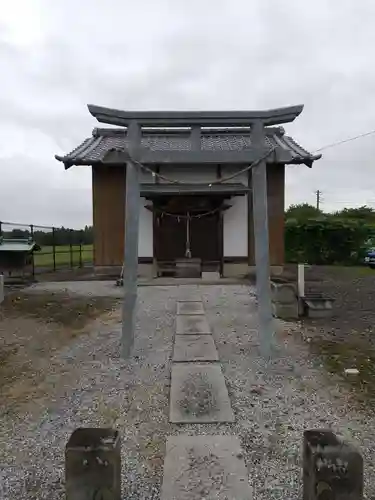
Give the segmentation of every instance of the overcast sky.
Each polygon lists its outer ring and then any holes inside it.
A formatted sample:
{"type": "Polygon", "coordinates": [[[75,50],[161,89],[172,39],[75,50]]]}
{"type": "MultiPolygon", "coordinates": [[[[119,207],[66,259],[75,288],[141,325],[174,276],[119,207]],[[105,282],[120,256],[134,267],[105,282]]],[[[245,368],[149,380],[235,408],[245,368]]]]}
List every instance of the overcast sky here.
{"type": "MultiPolygon", "coordinates": [[[[285,129],[303,146],[312,150],[327,144],[375,129],[375,67],[374,63],[375,31],[375,1],[368,0],[176,0],[0,0],[0,220],[6,220],[78,227],[91,221],[91,176],[89,167],[74,167],[66,171],[53,155],[68,152],[89,135],[97,123],[87,110],[87,103],[129,109],[250,109],[269,108],[303,103],[306,107],[300,117],[285,129]]],[[[288,167],[286,195],[288,203],[315,202],[314,190],[323,191],[323,209],[331,210],[364,204],[375,206],[374,178],[375,134],[326,151],[323,158],[311,170],[303,166],[288,167]]]]}

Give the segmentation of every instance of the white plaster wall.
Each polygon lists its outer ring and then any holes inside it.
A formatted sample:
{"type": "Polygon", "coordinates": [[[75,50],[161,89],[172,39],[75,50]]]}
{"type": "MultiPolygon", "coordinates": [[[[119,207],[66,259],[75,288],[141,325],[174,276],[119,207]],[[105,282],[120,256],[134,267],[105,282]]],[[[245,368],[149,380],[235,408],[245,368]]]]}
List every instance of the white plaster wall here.
{"type": "MultiPolygon", "coordinates": [[[[198,165],[194,167],[184,166],[171,167],[162,165],[160,168],[160,174],[175,180],[184,181],[188,183],[191,182],[202,182],[202,183],[215,181],[217,180],[216,173],[216,165],[206,166],[200,166],[198,165]]],[[[222,178],[230,176],[243,169],[245,167],[229,166],[223,166],[221,170],[222,178]]],[[[225,182],[230,183],[241,183],[247,186],[248,184],[248,172],[243,173],[225,182]]],[[[152,182],[152,180],[144,180],[140,182],[152,182]]],[[[168,182],[161,179],[160,179],[160,182],[168,182]]],[[[148,176],[152,178],[152,176],[148,176]]]]}
{"type": "MultiPolygon", "coordinates": [[[[214,165],[208,167],[206,166],[203,167],[199,166],[193,167],[181,166],[177,166],[171,167],[162,165],[160,168],[160,174],[161,174],[169,178],[188,183],[197,183],[201,182],[203,183],[207,182],[208,183],[213,181],[217,179],[216,174],[216,166],[214,165]]],[[[160,179],[160,182],[167,182],[161,179],[160,179]]]]}
{"type": "Polygon", "coordinates": [[[145,208],[145,204],[151,204],[153,203],[141,197],[141,204],[139,224],[139,228],[138,253],[139,257],[153,257],[153,216],[151,212],[145,208]]]}
{"type": "Polygon", "coordinates": [[[224,247],[224,257],[246,257],[248,254],[248,240],[247,221],[248,217],[247,210],[247,196],[237,196],[228,200],[228,204],[233,205],[228,210],[224,211],[223,243],[224,247]]]}

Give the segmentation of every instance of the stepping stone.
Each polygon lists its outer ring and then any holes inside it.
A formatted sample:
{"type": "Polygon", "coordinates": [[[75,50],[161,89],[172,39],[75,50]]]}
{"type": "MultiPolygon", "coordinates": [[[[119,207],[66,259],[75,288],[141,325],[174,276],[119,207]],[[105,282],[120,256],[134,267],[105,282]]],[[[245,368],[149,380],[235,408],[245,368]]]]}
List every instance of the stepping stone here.
{"type": "Polygon", "coordinates": [[[207,319],[204,315],[180,315],[176,317],[176,335],[195,334],[210,334],[211,332],[207,319]]]}
{"type": "Polygon", "coordinates": [[[177,362],[218,361],[219,359],[214,341],[211,335],[177,335],[175,339],[172,362],[177,362]]]}
{"type": "Polygon", "coordinates": [[[167,438],[163,480],[161,500],[196,500],[200,499],[213,500],[252,500],[252,489],[249,485],[247,471],[240,445],[239,439],[233,436],[190,436],[180,435],[167,438]]]}
{"type": "Polygon", "coordinates": [[[179,363],[172,365],[170,400],[170,422],[175,423],[201,423],[234,422],[234,415],[232,410],[224,377],[219,364],[179,363]]]}
{"type": "Polygon", "coordinates": [[[203,305],[201,301],[178,301],[177,304],[177,314],[180,315],[202,315],[204,314],[204,310],[203,305]]]}

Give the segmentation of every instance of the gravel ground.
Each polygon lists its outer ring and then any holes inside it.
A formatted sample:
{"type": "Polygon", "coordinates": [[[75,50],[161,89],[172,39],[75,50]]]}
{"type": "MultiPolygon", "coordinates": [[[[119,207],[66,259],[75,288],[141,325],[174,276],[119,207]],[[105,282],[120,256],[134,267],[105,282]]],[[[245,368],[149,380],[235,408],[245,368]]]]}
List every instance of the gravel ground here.
{"type": "Polygon", "coordinates": [[[279,351],[268,364],[261,359],[255,317],[255,299],[251,288],[244,286],[217,286],[192,287],[143,287],[139,289],[140,304],[135,347],[131,361],[126,363],[119,358],[120,313],[118,309],[106,316],[105,322],[97,320],[92,325],[88,335],[72,339],[71,343],[53,354],[53,371],[46,374],[44,395],[25,402],[16,414],[7,414],[6,403],[2,401],[0,420],[0,497],[9,500],[21,498],[59,500],[64,499],[64,447],[72,431],[79,426],[113,426],[119,429],[122,437],[123,497],[129,499],[158,499],[164,458],[166,436],[174,434],[233,434],[240,438],[255,498],[260,500],[282,498],[294,499],[301,498],[301,446],[303,429],[314,427],[329,427],[353,441],[361,448],[365,461],[366,498],[375,498],[375,470],[372,464],[375,446],[373,438],[374,417],[349,406],[347,389],[340,387],[335,376],[328,377],[326,372],[310,358],[308,344],[303,342],[296,326],[284,324],[278,329],[279,351]],[[202,296],[219,354],[236,418],[235,424],[175,425],[168,423],[171,358],[176,300],[187,292],[196,290],[202,296]]]}

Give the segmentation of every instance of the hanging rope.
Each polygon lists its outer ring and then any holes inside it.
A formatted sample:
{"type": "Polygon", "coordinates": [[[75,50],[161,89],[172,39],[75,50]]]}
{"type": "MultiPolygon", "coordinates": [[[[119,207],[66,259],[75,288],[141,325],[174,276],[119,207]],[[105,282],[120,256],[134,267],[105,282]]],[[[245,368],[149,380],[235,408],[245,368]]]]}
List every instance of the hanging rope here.
{"type": "Polygon", "coordinates": [[[191,258],[192,256],[190,246],[190,220],[191,220],[189,212],[187,212],[186,234],[186,246],[185,257],[187,258],[191,258]]]}
{"type": "MultiPolygon", "coordinates": [[[[245,173],[257,165],[264,160],[274,152],[278,147],[274,146],[261,157],[250,165],[233,174],[223,178],[211,181],[206,184],[210,187],[214,185],[220,184],[224,183],[245,173]]],[[[192,182],[188,183],[179,181],[155,172],[150,168],[140,162],[135,160],[130,155],[130,161],[152,175],[153,176],[172,184],[185,185],[202,185],[202,182],[192,182]]]]}
{"type": "Polygon", "coordinates": [[[201,214],[176,214],[167,212],[162,210],[155,207],[154,210],[158,212],[159,213],[161,217],[166,216],[172,217],[177,219],[191,219],[195,218],[199,219],[203,217],[211,215],[218,212],[220,209],[220,207],[211,210],[203,213],[201,214]]]}

